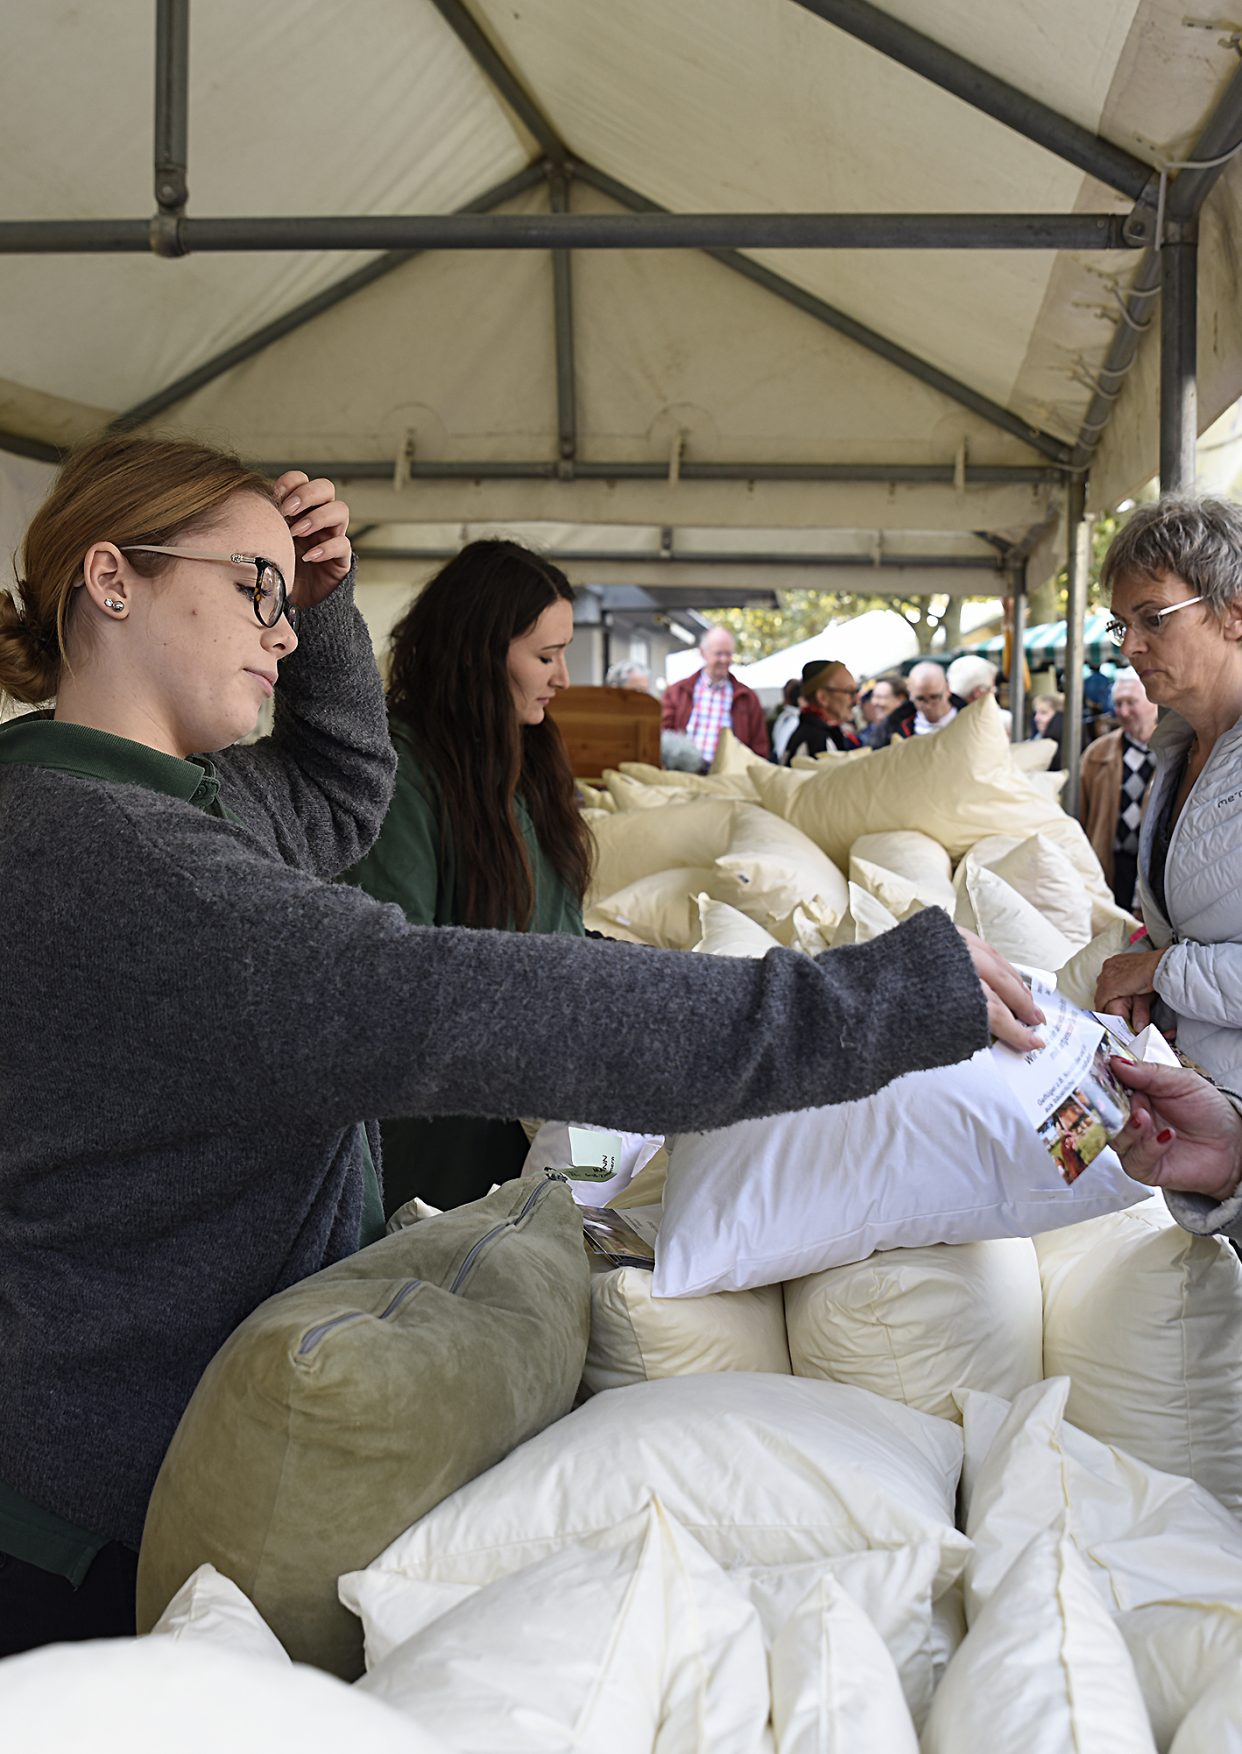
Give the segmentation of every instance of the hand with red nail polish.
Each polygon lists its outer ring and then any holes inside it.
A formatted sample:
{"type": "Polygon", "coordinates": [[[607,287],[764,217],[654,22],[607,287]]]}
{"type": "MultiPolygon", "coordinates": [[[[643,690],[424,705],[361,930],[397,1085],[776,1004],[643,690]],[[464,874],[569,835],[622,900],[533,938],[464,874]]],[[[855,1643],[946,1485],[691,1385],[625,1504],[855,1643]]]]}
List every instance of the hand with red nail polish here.
{"type": "Polygon", "coordinates": [[[1242,1183],[1242,1118],[1231,1102],[1206,1079],[1186,1068],[1154,1064],[1136,1064],[1116,1057],[1109,1062],[1118,1080],[1131,1094],[1131,1118],[1113,1142],[1128,1175],[1139,1182],[1173,1191],[1203,1194],[1219,1202],[1234,1197],[1242,1183]]]}

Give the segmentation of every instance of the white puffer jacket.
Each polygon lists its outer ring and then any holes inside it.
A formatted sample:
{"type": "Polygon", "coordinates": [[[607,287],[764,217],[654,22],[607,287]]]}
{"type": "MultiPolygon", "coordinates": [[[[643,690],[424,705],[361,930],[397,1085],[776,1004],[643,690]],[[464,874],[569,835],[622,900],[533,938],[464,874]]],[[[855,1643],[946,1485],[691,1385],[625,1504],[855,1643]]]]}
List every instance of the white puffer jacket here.
{"type": "Polygon", "coordinates": [[[1140,835],[1140,893],[1143,916],[1154,948],[1167,949],[1155,976],[1155,990],[1178,1019],[1178,1048],[1230,1091],[1242,1091],[1242,719],[1219,739],[1186,802],[1172,834],[1165,873],[1167,919],[1156,904],[1149,885],[1154,830],[1193,734],[1185,720],[1170,712],[1151,739],[1157,766],[1140,835]]]}

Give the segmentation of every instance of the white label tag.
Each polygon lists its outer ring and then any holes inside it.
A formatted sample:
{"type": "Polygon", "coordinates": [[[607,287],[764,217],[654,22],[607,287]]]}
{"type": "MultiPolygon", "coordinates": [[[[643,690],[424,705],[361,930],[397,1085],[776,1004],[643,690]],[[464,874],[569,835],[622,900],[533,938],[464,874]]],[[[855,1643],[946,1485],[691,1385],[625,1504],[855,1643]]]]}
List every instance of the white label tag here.
{"type": "Polygon", "coordinates": [[[591,1168],[604,1173],[589,1179],[596,1180],[612,1179],[618,1172],[622,1148],[622,1140],[619,1134],[592,1130],[570,1125],[568,1129],[571,1159],[575,1168],[591,1168]]]}

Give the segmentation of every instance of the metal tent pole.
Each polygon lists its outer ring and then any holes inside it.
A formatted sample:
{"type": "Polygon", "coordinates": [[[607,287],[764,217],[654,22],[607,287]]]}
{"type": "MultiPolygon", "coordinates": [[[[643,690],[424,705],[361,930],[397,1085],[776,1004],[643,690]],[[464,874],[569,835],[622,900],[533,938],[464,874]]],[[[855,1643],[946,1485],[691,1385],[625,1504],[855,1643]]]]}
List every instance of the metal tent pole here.
{"type": "MultiPolygon", "coordinates": [[[[576,394],[571,253],[566,250],[552,250],[558,437],[558,453],[560,462],[567,467],[572,466],[577,450],[576,394]]],[[[568,214],[570,205],[569,178],[561,168],[553,168],[550,179],[550,205],[554,214],[568,214]]]]}
{"type": "Polygon", "coordinates": [[[1078,812],[1082,743],[1083,671],[1089,532],[1085,517],[1086,480],[1083,475],[1072,477],[1067,496],[1067,597],[1065,663],[1065,701],[1061,747],[1067,778],[1062,800],[1067,813],[1076,818],[1078,812]]]}
{"type": "Polygon", "coordinates": [[[1160,445],[1159,479],[1161,494],[1192,492],[1196,474],[1197,403],[1197,221],[1169,223],[1161,253],[1160,445]]]}
{"type": "Polygon", "coordinates": [[[148,247],[158,255],[175,256],[185,253],[179,230],[188,197],[187,170],[189,25],[189,0],[157,0],[154,111],[154,186],[157,210],[149,225],[148,247]]]}

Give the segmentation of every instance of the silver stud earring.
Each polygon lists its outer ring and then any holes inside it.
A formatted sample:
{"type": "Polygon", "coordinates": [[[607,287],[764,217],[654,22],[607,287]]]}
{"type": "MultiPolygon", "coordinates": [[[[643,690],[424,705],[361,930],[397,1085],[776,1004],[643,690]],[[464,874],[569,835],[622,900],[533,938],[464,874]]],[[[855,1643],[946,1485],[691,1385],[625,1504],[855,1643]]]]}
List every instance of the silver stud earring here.
{"type": "Polygon", "coordinates": [[[105,606],[117,612],[122,612],[125,606],[123,601],[111,599],[109,596],[104,599],[105,606]]]}

